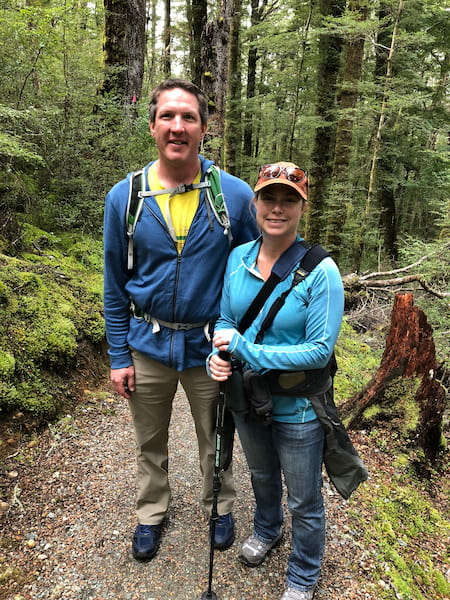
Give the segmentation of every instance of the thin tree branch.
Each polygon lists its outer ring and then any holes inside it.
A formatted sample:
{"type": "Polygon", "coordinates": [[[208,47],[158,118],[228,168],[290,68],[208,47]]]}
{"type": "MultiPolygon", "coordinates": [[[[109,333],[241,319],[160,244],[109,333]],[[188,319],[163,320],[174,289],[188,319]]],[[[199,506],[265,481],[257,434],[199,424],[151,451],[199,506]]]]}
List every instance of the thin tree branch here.
{"type": "Polygon", "coordinates": [[[407,271],[419,265],[426,260],[430,258],[436,254],[438,255],[450,247],[450,242],[441,247],[435,252],[423,256],[415,262],[411,264],[401,268],[393,270],[382,272],[375,272],[369,273],[360,277],[360,281],[365,281],[374,277],[383,277],[388,276],[407,271]]]}

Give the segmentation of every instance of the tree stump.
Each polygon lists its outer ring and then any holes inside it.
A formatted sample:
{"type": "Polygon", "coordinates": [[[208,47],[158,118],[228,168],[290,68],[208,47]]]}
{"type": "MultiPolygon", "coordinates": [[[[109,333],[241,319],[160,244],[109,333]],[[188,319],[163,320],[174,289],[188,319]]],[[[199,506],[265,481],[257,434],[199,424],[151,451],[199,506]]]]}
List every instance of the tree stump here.
{"type": "Polygon", "coordinates": [[[369,425],[376,421],[383,421],[407,434],[410,442],[414,442],[422,448],[427,459],[433,462],[441,448],[442,438],[442,422],[446,400],[445,389],[436,378],[438,369],[432,331],[423,311],[414,306],[412,293],[396,294],[392,312],[390,328],[386,341],[385,349],[376,375],[363,390],[340,406],[340,411],[349,428],[356,428],[369,425]],[[409,426],[403,422],[409,418],[409,426]]]}

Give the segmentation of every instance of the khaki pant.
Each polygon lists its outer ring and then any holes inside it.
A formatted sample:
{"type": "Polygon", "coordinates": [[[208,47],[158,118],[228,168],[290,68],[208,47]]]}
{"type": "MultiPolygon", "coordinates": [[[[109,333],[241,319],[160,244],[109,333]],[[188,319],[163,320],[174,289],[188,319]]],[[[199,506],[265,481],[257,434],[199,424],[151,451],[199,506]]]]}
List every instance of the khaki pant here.
{"type": "MultiPolygon", "coordinates": [[[[216,407],[218,392],[218,384],[207,375],[204,367],[191,368],[180,372],[133,350],[132,355],[135,369],[136,389],[129,400],[129,404],[134,424],[137,459],[137,514],[139,523],[151,525],[158,524],[165,518],[170,499],[170,488],[168,478],[168,432],[172,408],[172,403],[179,380],[186,393],[195,425],[198,443],[200,462],[200,468],[203,478],[202,499],[206,509],[210,513],[212,504],[212,487],[214,468],[215,429],[216,407]]],[[[218,514],[225,514],[231,511],[235,497],[231,466],[223,475],[221,489],[218,500],[218,514]]]]}

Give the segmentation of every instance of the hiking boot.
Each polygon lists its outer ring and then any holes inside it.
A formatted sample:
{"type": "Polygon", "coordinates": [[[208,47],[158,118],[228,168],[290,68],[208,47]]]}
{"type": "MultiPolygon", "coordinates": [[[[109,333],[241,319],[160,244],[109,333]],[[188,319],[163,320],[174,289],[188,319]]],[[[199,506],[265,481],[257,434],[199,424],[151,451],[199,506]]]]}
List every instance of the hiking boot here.
{"type": "Polygon", "coordinates": [[[308,590],[304,591],[293,588],[289,586],[282,596],[280,600],[312,600],[314,595],[315,586],[308,590]]]}
{"type": "Polygon", "coordinates": [[[278,544],[281,538],[281,534],[271,542],[264,542],[258,539],[252,533],[243,544],[239,553],[239,560],[248,566],[252,567],[259,566],[265,559],[269,551],[278,544]]]}
{"type": "Polygon", "coordinates": [[[229,548],[233,543],[235,538],[234,529],[234,520],[231,512],[224,515],[219,516],[215,526],[214,547],[220,550],[225,550],[229,548]]]}
{"type": "Polygon", "coordinates": [[[135,559],[143,562],[151,560],[157,552],[160,543],[162,527],[162,524],[154,525],[146,525],[138,524],[133,537],[132,548],[132,554],[135,559]]]}

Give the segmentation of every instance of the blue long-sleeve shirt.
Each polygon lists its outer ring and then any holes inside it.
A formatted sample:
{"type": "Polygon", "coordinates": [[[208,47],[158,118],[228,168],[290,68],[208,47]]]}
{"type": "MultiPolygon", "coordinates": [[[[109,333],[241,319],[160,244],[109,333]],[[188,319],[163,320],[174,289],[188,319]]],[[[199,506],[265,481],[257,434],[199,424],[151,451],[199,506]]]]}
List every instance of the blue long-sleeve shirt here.
{"type": "MultiPolygon", "coordinates": [[[[257,317],[242,335],[236,331],[229,346],[229,352],[255,371],[261,373],[271,369],[278,369],[290,371],[323,368],[329,361],[339,334],[343,315],[344,299],[342,280],[338,268],[332,259],[327,257],[320,262],[307,277],[290,292],[284,305],[276,315],[272,324],[266,332],[261,344],[253,343],[266,315],[276,298],[291,285],[295,270],[284,280],[277,285],[257,317]]],[[[255,266],[261,239],[236,248],[230,255],[226,271],[221,303],[221,314],[215,329],[237,328],[248,307],[265,282],[255,266]]],[[[273,397],[274,405],[274,419],[289,422],[301,422],[315,419],[315,414],[308,398],[273,397]]]]}

